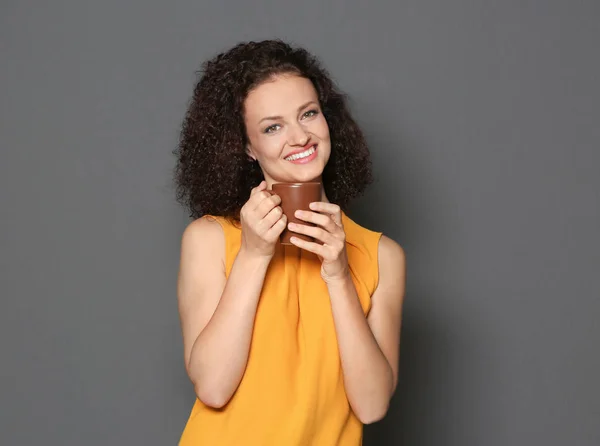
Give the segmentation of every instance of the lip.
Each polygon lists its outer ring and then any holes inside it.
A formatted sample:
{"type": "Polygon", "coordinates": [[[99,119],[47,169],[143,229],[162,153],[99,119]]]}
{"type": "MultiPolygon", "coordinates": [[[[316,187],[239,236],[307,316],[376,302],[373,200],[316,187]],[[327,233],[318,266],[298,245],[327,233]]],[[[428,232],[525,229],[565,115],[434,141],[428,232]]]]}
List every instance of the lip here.
{"type": "Polygon", "coordinates": [[[306,164],[311,162],[318,157],[318,148],[316,144],[314,146],[314,152],[310,155],[304,158],[288,161],[294,164],[306,164]]]}
{"type": "Polygon", "coordinates": [[[311,147],[314,146],[315,148],[315,152],[316,152],[318,144],[313,142],[306,144],[304,147],[289,153],[286,155],[285,155],[284,159],[296,154],[301,153],[307,150],[311,147]]]}

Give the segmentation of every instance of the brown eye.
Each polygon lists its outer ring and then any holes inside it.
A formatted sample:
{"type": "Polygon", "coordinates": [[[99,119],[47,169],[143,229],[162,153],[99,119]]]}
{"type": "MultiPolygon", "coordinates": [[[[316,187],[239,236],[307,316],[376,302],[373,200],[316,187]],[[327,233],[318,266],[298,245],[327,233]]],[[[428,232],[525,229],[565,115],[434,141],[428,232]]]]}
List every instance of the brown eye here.
{"type": "Polygon", "coordinates": [[[275,124],[268,127],[264,130],[264,133],[271,133],[277,130],[279,126],[279,124],[275,124]]]}
{"type": "Polygon", "coordinates": [[[318,114],[318,111],[316,110],[310,110],[306,112],[305,112],[303,116],[304,117],[310,117],[314,116],[318,114]]]}

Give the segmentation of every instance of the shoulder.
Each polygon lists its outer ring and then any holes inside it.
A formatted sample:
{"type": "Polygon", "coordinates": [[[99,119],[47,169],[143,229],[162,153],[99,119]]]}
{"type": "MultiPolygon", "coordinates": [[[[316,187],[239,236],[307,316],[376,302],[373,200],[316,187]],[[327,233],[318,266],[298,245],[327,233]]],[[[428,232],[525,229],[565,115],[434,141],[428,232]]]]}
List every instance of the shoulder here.
{"type": "Polygon", "coordinates": [[[379,286],[384,288],[391,287],[399,287],[403,289],[406,279],[406,255],[402,246],[392,239],[382,234],[379,242],[378,251],[379,286]]]}
{"type": "Polygon", "coordinates": [[[194,239],[217,235],[223,232],[219,221],[219,217],[209,216],[211,215],[206,215],[189,223],[183,232],[183,239],[194,239]]]}
{"type": "MultiPolygon", "coordinates": [[[[225,252],[226,238],[217,218],[204,216],[193,221],[184,229],[181,240],[178,280],[178,289],[183,290],[202,287],[198,282],[210,277],[215,278],[226,272],[226,256],[225,252]]],[[[186,292],[182,291],[181,296],[186,296],[186,292]]]]}
{"type": "Polygon", "coordinates": [[[387,236],[382,234],[379,241],[378,250],[380,261],[383,261],[385,263],[390,263],[397,266],[404,266],[406,262],[406,257],[404,249],[395,241],[387,236]]]}
{"type": "Polygon", "coordinates": [[[199,250],[206,251],[215,248],[222,248],[224,245],[224,235],[223,224],[218,217],[209,216],[207,215],[192,221],[184,230],[182,236],[182,251],[187,251],[191,249],[195,251],[199,250]]]}

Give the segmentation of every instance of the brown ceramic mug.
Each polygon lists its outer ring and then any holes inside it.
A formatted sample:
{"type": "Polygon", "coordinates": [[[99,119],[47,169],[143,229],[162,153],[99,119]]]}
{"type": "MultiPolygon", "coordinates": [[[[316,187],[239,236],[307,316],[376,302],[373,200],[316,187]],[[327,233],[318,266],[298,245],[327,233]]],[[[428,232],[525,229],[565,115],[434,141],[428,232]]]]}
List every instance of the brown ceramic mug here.
{"type": "MultiPolygon", "coordinates": [[[[296,218],[294,214],[296,210],[310,210],[309,205],[312,202],[321,202],[322,186],[320,182],[308,182],[306,183],[274,183],[271,190],[281,198],[281,207],[287,218],[287,223],[291,222],[310,226],[314,226],[313,224],[296,218]]],[[[286,227],[280,237],[280,244],[292,245],[290,238],[293,236],[306,241],[314,242],[315,240],[311,237],[291,231],[286,227]]]]}

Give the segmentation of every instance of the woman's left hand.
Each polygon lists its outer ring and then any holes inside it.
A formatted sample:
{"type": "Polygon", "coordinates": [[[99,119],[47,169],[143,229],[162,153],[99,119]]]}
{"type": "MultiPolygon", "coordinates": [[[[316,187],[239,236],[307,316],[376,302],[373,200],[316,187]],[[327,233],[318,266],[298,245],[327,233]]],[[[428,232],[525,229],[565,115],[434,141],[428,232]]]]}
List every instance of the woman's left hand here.
{"type": "Polygon", "coordinates": [[[331,203],[321,202],[315,202],[310,204],[311,211],[296,211],[295,215],[298,219],[318,225],[310,226],[301,224],[289,223],[288,226],[291,231],[309,236],[324,243],[308,242],[292,236],[291,242],[295,245],[317,255],[322,262],[321,271],[322,278],[328,283],[335,280],[344,279],[349,275],[349,269],[346,248],[346,235],[343,227],[341,210],[339,206],[331,203]]]}

